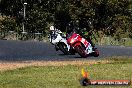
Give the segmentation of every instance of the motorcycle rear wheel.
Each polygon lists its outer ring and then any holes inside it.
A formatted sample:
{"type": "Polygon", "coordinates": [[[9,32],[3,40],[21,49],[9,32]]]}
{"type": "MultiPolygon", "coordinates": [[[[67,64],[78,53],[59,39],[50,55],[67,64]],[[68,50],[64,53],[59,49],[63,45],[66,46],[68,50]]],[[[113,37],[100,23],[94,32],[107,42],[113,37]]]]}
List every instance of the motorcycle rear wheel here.
{"type": "Polygon", "coordinates": [[[98,57],[99,55],[99,51],[96,49],[95,48],[93,55],[94,57],[98,57]]]}

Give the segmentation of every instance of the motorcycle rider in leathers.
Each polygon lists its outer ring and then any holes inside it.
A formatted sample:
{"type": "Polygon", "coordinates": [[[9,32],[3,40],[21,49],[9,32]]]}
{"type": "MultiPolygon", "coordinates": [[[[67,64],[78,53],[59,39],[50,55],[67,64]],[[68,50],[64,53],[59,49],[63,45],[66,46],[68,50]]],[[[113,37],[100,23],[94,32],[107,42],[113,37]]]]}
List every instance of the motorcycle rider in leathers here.
{"type": "MultiPolygon", "coordinates": [[[[68,39],[74,31],[78,33],[87,40],[88,40],[88,41],[94,49],[95,46],[92,41],[90,37],[92,34],[91,30],[90,32],[89,30],[88,34],[86,38],[82,32],[82,31],[84,31],[79,28],[79,24],[77,20],[75,25],[73,21],[71,21],[68,25],[66,36],[68,39]]],[[[85,29],[85,31],[86,31],[86,30],[85,29]]]]}

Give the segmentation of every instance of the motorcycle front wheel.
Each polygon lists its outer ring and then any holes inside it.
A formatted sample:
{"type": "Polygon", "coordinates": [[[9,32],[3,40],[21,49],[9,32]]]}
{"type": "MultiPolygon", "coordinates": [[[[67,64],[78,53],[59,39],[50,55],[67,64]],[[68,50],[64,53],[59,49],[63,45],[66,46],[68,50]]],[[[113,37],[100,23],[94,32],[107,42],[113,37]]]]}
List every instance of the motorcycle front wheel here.
{"type": "Polygon", "coordinates": [[[68,50],[67,45],[63,43],[59,43],[58,46],[61,51],[66,55],[70,54],[69,53],[68,50]]]}
{"type": "Polygon", "coordinates": [[[85,49],[81,44],[75,47],[76,51],[81,57],[86,58],[87,56],[86,51],[85,53],[85,49]]]}

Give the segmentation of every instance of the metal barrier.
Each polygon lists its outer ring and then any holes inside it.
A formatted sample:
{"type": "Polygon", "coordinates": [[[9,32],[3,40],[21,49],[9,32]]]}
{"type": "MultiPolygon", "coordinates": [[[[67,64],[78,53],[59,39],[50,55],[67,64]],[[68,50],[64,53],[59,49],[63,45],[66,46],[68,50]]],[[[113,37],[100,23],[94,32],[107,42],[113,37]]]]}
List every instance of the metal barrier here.
{"type": "Polygon", "coordinates": [[[9,32],[5,31],[0,31],[0,39],[5,40],[28,40],[39,41],[43,41],[45,38],[45,34],[41,33],[29,33],[23,32],[19,33],[12,31],[7,31],[9,32]]]}
{"type": "MultiPolygon", "coordinates": [[[[48,41],[48,40],[45,36],[45,34],[41,33],[29,33],[23,32],[19,33],[12,31],[7,31],[9,32],[5,31],[0,31],[0,39],[5,40],[20,40],[27,41],[25,40],[38,41],[48,41]]],[[[92,38],[92,41],[97,45],[117,45],[128,46],[132,46],[132,39],[128,38],[123,38],[119,40],[115,39],[112,37],[100,37],[102,38],[97,37],[99,38],[94,39],[96,38],[92,38]]]]}

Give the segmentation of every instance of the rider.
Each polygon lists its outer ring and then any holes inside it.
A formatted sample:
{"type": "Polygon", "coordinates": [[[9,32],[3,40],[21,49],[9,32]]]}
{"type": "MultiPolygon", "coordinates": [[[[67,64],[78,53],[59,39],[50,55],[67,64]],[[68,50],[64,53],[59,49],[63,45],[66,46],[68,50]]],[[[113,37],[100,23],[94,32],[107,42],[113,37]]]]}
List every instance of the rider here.
{"type": "Polygon", "coordinates": [[[74,24],[72,20],[71,22],[69,22],[66,32],[66,38],[69,38],[72,34],[74,31],[74,24]]]}
{"type": "Polygon", "coordinates": [[[95,46],[90,37],[92,35],[92,31],[89,31],[86,39],[89,41],[92,47],[96,47],[95,46]]]}
{"type": "Polygon", "coordinates": [[[86,38],[91,45],[94,49],[95,46],[92,41],[90,37],[92,35],[92,31],[88,31],[87,37],[85,37],[83,33],[82,34],[83,29],[86,29],[85,32],[86,30],[87,32],[87,28],[83,28],[80,30],[80,24],[79,20],[77,21],[76,22],[76,26],[73,22],[73,21],[70,22],[68,26],[67,31],[66,37],[69,38],[70,37],[72,33],[76,31],[78,33],[83,37],[86,38]]]}

